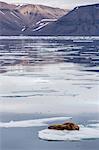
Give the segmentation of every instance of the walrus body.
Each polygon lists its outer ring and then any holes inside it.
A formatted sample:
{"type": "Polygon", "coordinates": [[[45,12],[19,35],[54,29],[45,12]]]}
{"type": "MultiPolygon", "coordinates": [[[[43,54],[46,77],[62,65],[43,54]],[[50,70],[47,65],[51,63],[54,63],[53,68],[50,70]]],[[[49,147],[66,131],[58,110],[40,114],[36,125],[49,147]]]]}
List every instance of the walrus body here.
{"type": "Polygon", "coordinates": [[[79,130],[80,129],[78,125],[74,123],[68,122],[67,122],[63,124],[57,124],[49,126],[48,129],[61,130],[79,130]]]}

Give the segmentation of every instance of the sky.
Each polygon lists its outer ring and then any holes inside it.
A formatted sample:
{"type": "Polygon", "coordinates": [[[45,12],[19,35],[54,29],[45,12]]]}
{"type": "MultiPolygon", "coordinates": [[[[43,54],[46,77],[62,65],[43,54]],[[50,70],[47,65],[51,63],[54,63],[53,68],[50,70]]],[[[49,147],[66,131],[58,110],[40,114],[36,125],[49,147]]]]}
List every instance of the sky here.
{"type": "Polygon", "coordinates": [[[0,0],[1,1],[11,3],[27,3],[40,4],[54,7],[65,8],[75,8],[73,7],[83,5],[90,4],[99,3],[99,0],[0,0]]]}

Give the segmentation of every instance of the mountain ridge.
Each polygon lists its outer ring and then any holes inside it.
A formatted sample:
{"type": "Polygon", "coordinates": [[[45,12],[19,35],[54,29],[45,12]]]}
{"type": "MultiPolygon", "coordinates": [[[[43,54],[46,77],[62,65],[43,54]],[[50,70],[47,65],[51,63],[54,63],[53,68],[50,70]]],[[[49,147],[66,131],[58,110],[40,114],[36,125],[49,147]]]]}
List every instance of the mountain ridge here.
{"type": "Polygon", "coordinates": [[[67,14],[60,18],[55,22],[50,24],[44,28],[42,29],[37,33],[33,33],[33,34],[44,35],[99,35],[99,5],[98,3],[96,4],[81,6],[76,7],[67,14]]]}
{"type": "Polygon", "coordinates": [[[62,36],[71,35],[89,36],[92,35],[99,35],[99,3],[95,4],[79,6],[75,7],[72,11],[57,8],[53,8],[48,6],[39,5],[29,4],[19,5],[15,5],[4,3],[1,2],[2,5],[0,7],[0,35],[22,35],[39,36],[43,36],[47,35],[52,36],[59,36],[64,35],[62,36]],[[9,9],[8,7],[9,5],[9,9]]]}
{"type": "Polygon", "coordinates": [[[31,30],[35,29],[35,28],[40,26],[40,25],[36,23],[40,22],[43,19],[50,19],[50,21],[46,21],[48,22],[46,23],[43,22],[44,25],[47,25],[51,20],[53,21],[55,20],[53,19],[58,19],[63,16],[63,15],[67,13],[68,10],[61,9],[59,8],[55,8],[47,6],[40,5],[28,4],[18,5],[10,4],[2,2],[0,2],[0,35],[17,35],[24,34],[22,33],[26,30],[31,30]]]}

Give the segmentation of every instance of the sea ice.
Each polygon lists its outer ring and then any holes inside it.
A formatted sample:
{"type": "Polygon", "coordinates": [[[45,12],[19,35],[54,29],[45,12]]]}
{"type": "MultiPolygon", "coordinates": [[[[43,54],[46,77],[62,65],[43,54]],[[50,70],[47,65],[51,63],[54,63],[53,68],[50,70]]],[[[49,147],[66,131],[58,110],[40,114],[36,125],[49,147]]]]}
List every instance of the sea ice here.
{"type": "Polygon", "coordinates": [[[59,121],[64,120],[68,120],[72,118],[70,117],[54,117],[50,118],[38,119],[31,120],[17,121],[4,122],[0,122],[0,127],[6,128],[17,127],[27,127],[42,126],[46,126],[50,123],[54,122],[58,120],[59,121]]]}
{"type": "Polygon", "coordinates": [[[74,141],[83,140],[98,139],[99,137],[99,124],[97,128],[97,124],[95,125],[96,127],[93,126],[93,129],[92,127],[88,127],[87,125],[87,127],[82,125],[80,126],[80,130],[78,131],[68,131],[66,130],[62,131],[56,130],[46,129],[38,132],[38,137],[41,139],[45,140],[58,141],[74,141]]]}

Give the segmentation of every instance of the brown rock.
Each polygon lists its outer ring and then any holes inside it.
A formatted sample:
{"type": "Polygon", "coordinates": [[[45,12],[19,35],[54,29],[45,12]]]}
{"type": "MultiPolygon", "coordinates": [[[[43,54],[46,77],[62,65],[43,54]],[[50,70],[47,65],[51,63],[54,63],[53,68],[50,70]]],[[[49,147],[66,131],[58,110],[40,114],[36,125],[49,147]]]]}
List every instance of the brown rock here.
{"type": "Polygon", "coordinates": [[[57,124],[49,126],[48,129],[62,130],[79,130],[80,129],[78,125],[74,123],[68,122],[67,122],[63,124],[57,124]]]}

